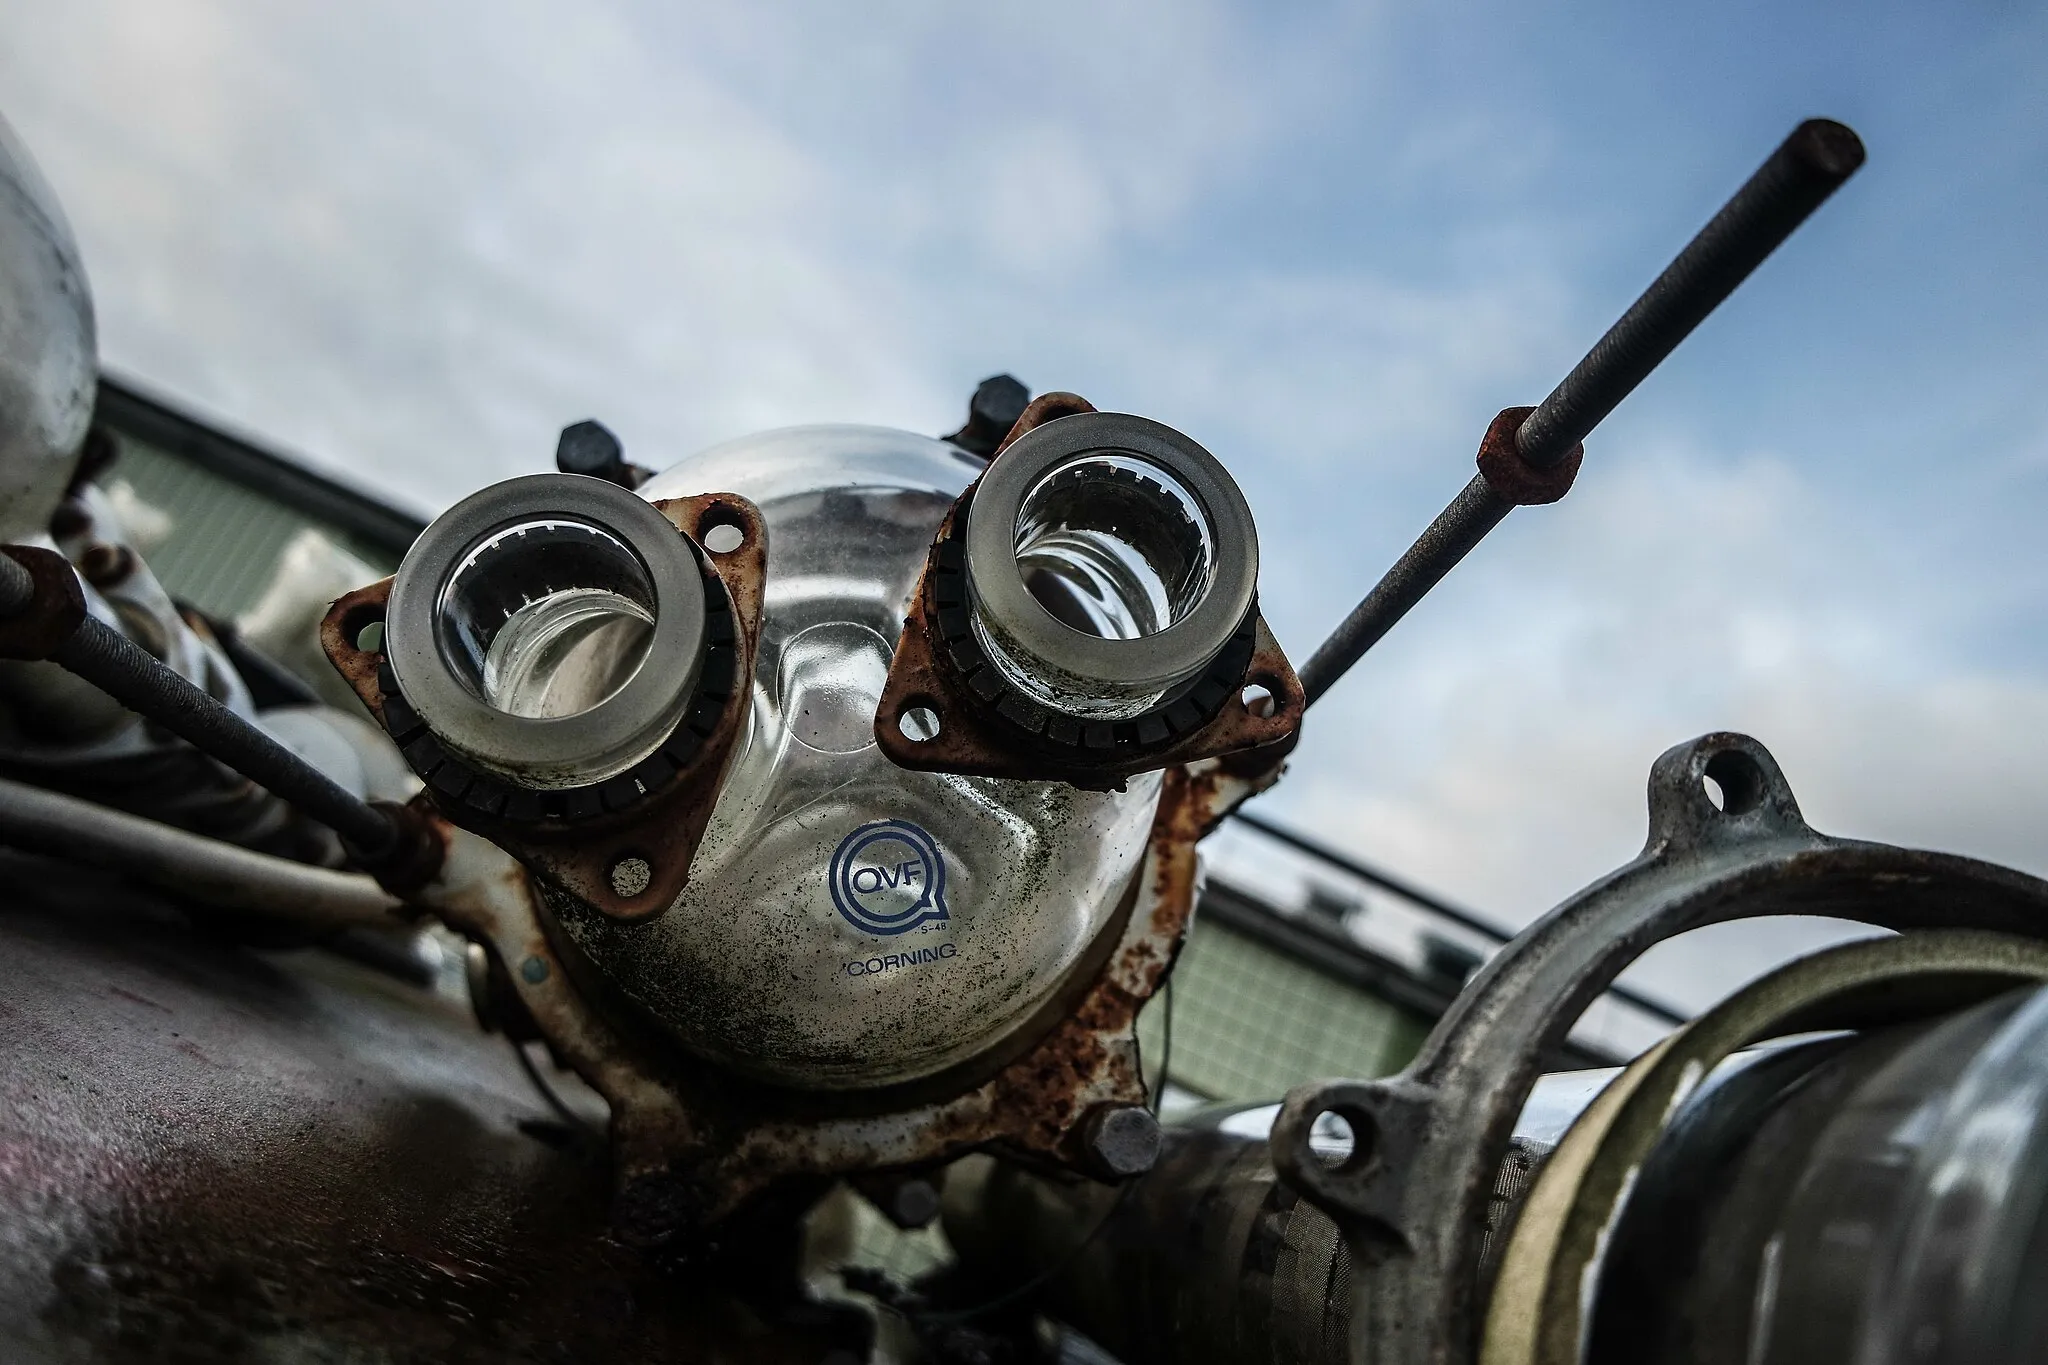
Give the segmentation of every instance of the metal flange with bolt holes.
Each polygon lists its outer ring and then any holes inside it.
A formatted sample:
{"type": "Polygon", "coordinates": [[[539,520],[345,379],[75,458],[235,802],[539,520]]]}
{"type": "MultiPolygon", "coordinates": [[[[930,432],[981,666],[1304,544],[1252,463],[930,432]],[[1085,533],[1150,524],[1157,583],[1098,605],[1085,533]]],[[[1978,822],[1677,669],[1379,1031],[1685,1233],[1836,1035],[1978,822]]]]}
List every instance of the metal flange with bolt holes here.
{"type": "Polygon", "coordinates": [[[1808,827],[1773,756],[1750,736],[1718,732],[1672,748],[1654,763],[1649,780],[1649,838],[1639,857],[1552,911],[1503,948],[1463,991],[1405,1072],[1377,1081],[1318,1081],[1290,1092],[1272,1132],[1272,1155],[1282,1180],[1337,1221],[1356,1259],[1350,1359],[1382,1365],[1469,1365],[1478,1359],[1481,1321],[1479,1268],[1488,1192],[1546,1051],[1562,1042],[1581,1013],[1633,961],[1658,942],[1703,925],[1769,915],[1824,915],[1900,931],[1971,929],[2048,939],[2048,882],[1974,859],[1825,836],[1808,827]],[[1354,1151],[1343,1163],[1327,1164],[1309,1146],[1310,1129],[1324,1113],[1343,1117],[1354,1133],[1354,1151]]]}
{"type": "Polygon", "coordinates": [[[516,789],[507,781],[469,770],[441,747],[403,691],[381,648],[361,647],[365,626],[383,619],[391,599],[393,580],[385,580],[339,599],[322,624],[322,646],[335,666],[405,751],[436,806],[450,822],[491,839],[544,879],[610,917],[645,920],[668,908],[682,888],[749,710],[755,648],[759,637],[766,576],[766,527],[754,504],[733,494],[711,494],[651,504],[656,520],[689,542],[699,563],[707,646],[686,705],[661,748],[630,771],[590,786],[556,790],[516,789]],[[738,532],[738,543],[713,551],[704,541],[722,527],[738,532]]]}
{"type": "Polygon", "coordinates": [[[1053,393],[1032,402],[982,478],[963,493],[938,528],[894,653],[875,719],[876,742],[892,762],[911,770],[1064,782],[1087,789],[1118,789],[1129,776],[1232,754],[1260,766],[1277,766],[1295,745],[1306,700],[1300,682],[1258,608],[1256,534],[1242,496],[1214,457],[1180,433],[1141,418],[1098,412],[1073,394],[1053,393]],[[1022,500],[1065,463],[1094,455],[1143,457],[1185,484],[1210,518],[1219,550],[1213,582],[1185,620],[1140,639],[1096,639],[1059,622],[1027,590],[1012,547],[1022,500]],[[1023,693],[985,650],[975,619],[1060,675],[1120,688],[1172,683],[1149,709],[1128,717],[1094,719],[1053,710],[1023,693]]]}

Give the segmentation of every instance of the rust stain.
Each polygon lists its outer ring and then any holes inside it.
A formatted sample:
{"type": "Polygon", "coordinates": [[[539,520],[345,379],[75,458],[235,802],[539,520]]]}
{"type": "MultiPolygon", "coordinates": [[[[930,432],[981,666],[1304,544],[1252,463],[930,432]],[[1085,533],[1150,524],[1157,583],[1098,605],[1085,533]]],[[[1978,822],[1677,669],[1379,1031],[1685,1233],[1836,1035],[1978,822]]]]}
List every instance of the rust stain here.
{"type": "Polygon", "coordinates": [[[1010,445],[1035,428],[1063,417],[1098,411],[1095,407],[1079,395],[1064,391],[1053,391],[1041,395],[1028,404],[1011,429],[997,446],[990,460],[999,455],[1010,445]]]}

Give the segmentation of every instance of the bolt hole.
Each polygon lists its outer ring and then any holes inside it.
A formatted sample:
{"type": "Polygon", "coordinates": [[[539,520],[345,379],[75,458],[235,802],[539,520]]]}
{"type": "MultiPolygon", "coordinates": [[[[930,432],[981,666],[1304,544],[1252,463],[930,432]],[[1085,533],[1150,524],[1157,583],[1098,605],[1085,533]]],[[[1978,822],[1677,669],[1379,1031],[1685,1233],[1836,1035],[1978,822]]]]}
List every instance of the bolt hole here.
{"type": "Polygon", "coordinates": [[[609,872],[609,879],[614,893],[623,899],[632,899],[646,892],[651,882],[652,867],[646,859],[635,855],[629,855],[614,861],[609,872]]]}
{"type": "Polygon", "coordinates": [[[899,731],[905,738],[917,743],[927,742],[937,737],[941,729],[940,717],[937,711],[929,705],[920,703],[911,705],[900,712],[897,723],[899,731]]]}
{"type": "Polygon", "coordinates": [[[339,633],[357,652],[376,653],[382,651],[385,614],[384,603],[364,600],[353,605],[343,616],[339,628],[339,633]]]}
{"type": "Polygon", "coordinates": [[[701,517],[698,524],[699,535],[704,548],[711,553],[722,555],[735,551],[745,543],[747,536],[746,526],[734,510],[721,504],[713,504],[701,517]]]}
{"type": "Polygon", "coordinates": [[[1750,755],[1734,750],[1724,750],[1711,756],[1705,765],[1702,783],[1710,802],[1725,815],[1740,816],[1754,810],[1762,804],[1764,792],[1764,778],[1760,767],[1750,755]]]}
{"type": "Polygon", "coordinates": [[[1336,1171],[1355,1172],[1369,1166],[1375,1159],[1377,1130],[1371,1117],[1361,1111],[1327,1110],[1317,1116],[1310,1126],[1309,1143],[1311,1150],[1324,1166],[1336,1171]]]}
{"type": "Polygon", "coordinates": [[[1272,688],[1261,682],[1253,682],[1243,689],[1240,700],[1247,713],[1256,718],[1265,719],[1273,716],[1277,708],[1277,699],[1272,688]]]}

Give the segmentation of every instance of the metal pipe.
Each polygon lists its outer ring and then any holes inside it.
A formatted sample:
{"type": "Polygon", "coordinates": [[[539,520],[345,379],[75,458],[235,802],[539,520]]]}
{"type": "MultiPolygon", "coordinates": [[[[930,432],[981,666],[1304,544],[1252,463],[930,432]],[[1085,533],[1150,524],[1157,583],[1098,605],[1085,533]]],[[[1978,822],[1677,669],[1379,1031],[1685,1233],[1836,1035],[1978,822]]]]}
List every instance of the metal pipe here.
{"type": "Polygon", "coordinates": [[[13,780],[0,778],[0,841],[30,852],[54,855],[115,870],[219,906],[264,912],[324,926],[393,926],[399,902],[366,876],[332,871],[260,853],[13,780]]]}
{"type": "MultiPolygon", "coordinates": [[[[1554,469],[1720,303],[1864,162],[1864,148],[1852,129],[1829,119],[1804,121],[1676,257],[1516,431],[1514,444],[1523,461],[1538,470],[1554,469]]],[[[1512,510],[1513,503],[1492,489],[1483,476],[1475,478],[1315,652],[1299,673],[1309,705],[1314,703],[1512,510]]]]}
{"type": "MultiPolygon", "coordinates": [[[[95,686],[125,706],[336,831],[357,860],[372,866],[398,852],[401,843],[394,817],[351,793],[268,734],[98,619],[86,614],[78,628],[48,657],[65,669],[95,686]]],[[[17,614],[32,607],[36,591],[31,571],[11,557],[0,554],[0,619],[17,614]]]]}

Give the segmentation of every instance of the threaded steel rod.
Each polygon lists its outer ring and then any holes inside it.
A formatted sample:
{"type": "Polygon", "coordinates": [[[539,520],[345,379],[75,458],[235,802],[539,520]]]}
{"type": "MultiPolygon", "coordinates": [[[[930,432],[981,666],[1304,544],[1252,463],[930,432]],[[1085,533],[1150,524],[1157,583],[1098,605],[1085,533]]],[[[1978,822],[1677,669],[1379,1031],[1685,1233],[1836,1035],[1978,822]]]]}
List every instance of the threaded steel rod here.
{"type": "MultiPolygon", "coordinates": [[[[333,828],[359,857],[372,861],[392,850],[396,839],[392,819],[345,789],[270,736],[108,626],[89,615],[51,659],[152,722],[173,733],[315,819],[333,828]]],[[[23,611],[34,598],[34,579],[28,570],[11,557],[0,555],[0,618],[23,611]]]]}
{"type": "Polygon", "coordinates": [[[158,724],[337,832],[357,855],[373,860],[390,850],[396,838],[390,818],[338,784],[262,730],[95,618],[89,616],[53,656],[53,661],[107,693],[127,708],[158,724]]]}
{"type": "Polygon", "coordinates": [[[12,616],[27,607],[34,595],[34,580],[28,569],[10,557],[0,555],[0,617],[12,616]]]}
{"type": "Polygon", "coordinates": [[[1476,475],[1324,642],[1299,672],[1308,705],[1313,703],[1416,604],[1512,510],[1514,506],[1494,492],[1484,478],[1476,475]]]}
{"type": "Polygon", "coordinates": [[[1517,433],[1517,447],[1526,461],[1540,468],[1550,468],[1578,444],[1847,179],[1864,163],[1865,151],[1855,132],[1836,121],[1815,118],[1801,124],[1716,214],[1524,422],[1517,433]]]}
{"type": "MultiPolygon", "coordinates": [[[[1864,148],[1852,129],[1828,119],[1802,122],[1517,429],[1515,445],[1522,458],[1541,470],[1553,467],[1578,444],[1864,162],[1864,148]]],[[[1315,652],[1299,673],[1308,704],[1313,704],[1512,510],[1512,504],[1475,477],[1315,652]]]]}

